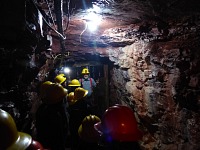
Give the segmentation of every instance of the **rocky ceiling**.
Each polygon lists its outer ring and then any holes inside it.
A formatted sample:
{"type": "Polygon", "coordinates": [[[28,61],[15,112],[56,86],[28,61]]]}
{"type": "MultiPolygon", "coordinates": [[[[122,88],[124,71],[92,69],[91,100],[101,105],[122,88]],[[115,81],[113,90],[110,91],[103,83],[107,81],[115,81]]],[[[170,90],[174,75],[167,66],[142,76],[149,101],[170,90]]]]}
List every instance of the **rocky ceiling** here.
{"type": "MultiPolygon", "coordinates": [[[[78,59],[80,54],[82,55],[88,53],[94,55],[98,54],[102,56],[108,55],[107,49],[110,47],[118,47],[132,44],[140,38],[146,38],[147,40],[151,40],[151,38],[157,38],[154,34],[164,34],[167,29],[174,24],[181,18],[190,16],[194,15],[199,12],[199,2],[194,0],[190,1],[176,0],[167,0],[165,1],[153,0],[102,0],[94,1],[90,0],[86,1],[77,1],[63,1],[63,8],[64,12],[63,16],[63,31],[66,38],[64,41],[65,49],[64,51],[68,51],[72,53],[75,59],[78,59]],[[103,18],[102,19],[96,31],[90,32],[87,25],[87,20],[85,19],[88,13],[86,10],[93,4],[100,7],[100,11],[95,13],[103,18]],[[155,27],[157,28],[158,32],[154,31],[155,27]]],[[[58,52],[61,49],[59,43],[59,39],[54,39],[53,50],[58,52]]],[[[43,3],[39,3],[43,9],[47,8],[46,1],[43,1],[43,3]]],[[[57,36],[55,32],[51,32],[54,37],[57,36]]],[[[49,10],[45,10],[46,12],[49,10]]]]}
{"type": "Polygon", "coordinates": [[[154,0],[80,0],[38,0],[36,1],[30,0],[25,3],[23,0],[19,2],[1,2],[0,6],[1,10],[0,37],[0,45],[12,46],[21,45],[20,47],[27,47],[23,45],[29,46],[31,42],[32,46],[31,51],[41,51],[46,43],[39,43],[43,37],[40,35],[51,35],[53,40],[51,47],[55,53],[69,53],[71,54],[66,56],[73,61],[80,60],[86,60],[94,57],[90,57],[84,54],[90,54],[90,56],[99,55],[96,57],[103,56],[108,56],[108,50],[110,47],[114,48],[132,44],[142,38],[150,41],[160,37],[160,35],[168,34],[169,30],[168,29],[178,22],[180,18],[190,19],[199,13],[199,2],[195,0],[188,1],[186,0],[168,0],[164,1],[154,0]],[[92,8],[94,5],[99,7],[100,11],[93,11],[96,15],[101,17],[101,21],[98,25],[96,31],[90,32],[88,26],[89,22],[92,17],[88,18],[88,9],[92,8]]]}

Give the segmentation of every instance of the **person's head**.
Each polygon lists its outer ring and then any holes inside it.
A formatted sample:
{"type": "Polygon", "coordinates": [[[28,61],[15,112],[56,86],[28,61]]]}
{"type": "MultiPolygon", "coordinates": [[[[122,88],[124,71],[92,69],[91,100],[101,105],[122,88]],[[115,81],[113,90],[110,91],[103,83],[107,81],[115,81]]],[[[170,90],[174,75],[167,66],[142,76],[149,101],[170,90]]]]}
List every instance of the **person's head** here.
{"type": "Polygon", "coordinates": [[[96,124],[96,123],[101,121],[100,118],[95,115],[89,115],[85,117],[82,121],[81,125],[79,126],[78,133],[80,138],[84,141],[91,143],[98,143],[100,136],[100,135],[94,128],[94,124],[96,124]]]}
{"type": "Polygon", "coordinates": [[[81,85],[79,81],[80,80],[74,79],[70,81],[68,85],[70,87],[80,87],[81,85]]]}
{"type": "Polygon", "coordinates": [[[39,94],[41,99],[43,99],[47,94],[47,89],[51,86],[49,85],[54,84],[50,81],[47,81],[43,82],[40,86],[39,94]]]}
{"type": "Polygon", "coordinates": [[[142,139],[142,132],[138,129],[137,124],[137,122],[133,112],[132,109],[127,106],[116,104],[116,105],[109,107],[104,113],[102,117],[102,121],[94,125],[95,129],[100,133],[101,133],[102,137],[104,137],[105,141],[110,142],[118,141],[119,142],[136,142],[142,139]]]}
{"type": "Polygon", "coordinates": [[[65,75],[66,74],[60,73],[62,74],[57,75],[54,80],[55,83],[58,83],[64,86],[65,88],[66,84],[66,79],[67,79],[65,75]]]}
{"type": "Polygon", "coordinates": [[[44,98],[43,97],[43,102],[47,104],[55,104],[61,102],[65,97],[66,95],[67,97],[68,91],[67,89],[66,89],[61,85],[57,83],[54,83],[50,84],[46,92],[46,94],[44,98]]]}
{"type": "Polygon", "coordinates": [[[76,100],[74,98],[74,92],[70,92],[67,96],[67,100],[70,106],[76,103],[76,100]]]}
{"type": "Polygon", "coordinates": [[[43,150],[43,149],[42,145],[38,142],[33,140],[31,136],[29,134],[22,132],[18,132],[15,122],[11,115],[7,112],[1,109],[0,110],[0,149],[3,150],[36,150],[36,147],[40,147],[41,150],[43,150]]]}
{"type": "Polygon", "coordinates": [[[76,88],[81,86],[81,83],[78,81],[80,80],[74,79],[72,80],[68,83],[68,88],[70,92],[74,92],[74,91],[76,88]]]}
{"type": "Polygon", "coordinates": [[[83,68],[82,73],[81,73],[83,76],[83,78],[88,79],[89,77],[90,72],[89,72],[88,68],[83,68]]]}
{"type": "Polygon", "coordinates": [[[84,89],[84,88],[79,87],[75,89],[74,94],[74,100],[77,100],[78,101],[82,99],[86,96],[87,96],[88,92],[89,91],[84,89]]]}

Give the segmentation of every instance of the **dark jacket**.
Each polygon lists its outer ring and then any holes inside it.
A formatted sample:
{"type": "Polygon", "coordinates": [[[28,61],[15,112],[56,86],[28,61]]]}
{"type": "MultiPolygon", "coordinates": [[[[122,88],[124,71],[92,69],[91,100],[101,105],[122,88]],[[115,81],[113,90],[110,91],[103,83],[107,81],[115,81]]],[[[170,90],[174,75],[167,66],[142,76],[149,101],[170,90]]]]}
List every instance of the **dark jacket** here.
{"type": "Polygon", "coordinates": [[[72,150],[76,149],[77,150],[77,148],[79,144],[79,140],[78,129],[81,124],[83,119],[88,115],[87,108],[87,103],[86,105],[85,100],[80,100],[75,103],[75,104],[70,106],[69,109],[69,114],[70,116],[69,123],[71,138],[71,148],[72,150]]]}
{"type": "Polygon", "coordinates": [[[37,140],[42,143],[42,144],[45,148],[49,148],[52,150],[64,150],[66,145],[68,132],[68,115],[67,115],[65,103],[61,102],[60,103],[51,105],[43,104],[39,107],[36,113],[36,122],[37,136],[37,140]]]}

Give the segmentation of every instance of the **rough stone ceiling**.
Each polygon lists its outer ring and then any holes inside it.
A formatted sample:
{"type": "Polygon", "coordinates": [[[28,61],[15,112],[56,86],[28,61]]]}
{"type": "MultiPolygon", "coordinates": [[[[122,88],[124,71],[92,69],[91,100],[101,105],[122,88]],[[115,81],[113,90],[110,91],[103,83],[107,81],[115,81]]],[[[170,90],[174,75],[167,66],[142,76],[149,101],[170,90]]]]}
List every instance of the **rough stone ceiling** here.
{"type": "MultiPolygon", "coordinates": [[[[67,6],[68,1],[64,1],[64,10],[63,27],[64,33],[66,37],[65,41],[65,51],[69,51],[74,53],[76,55],[88,53],[94,54],[107,55],[107,47],[117,47],[124,46],[128,44],[132,44],[135,40],[134,38],[126,37],[129,35],[135,36],[136,32],[133,33],[133,31],[146,32],[151,28],[159,24],[160,22],[164,29],[165,23],[171,20],[175,21],[181,17],[185,17],[199,13],[198,9],[200,5],[198,1],[192,0],[193,1],[181,0],[167,0],[163,1],[155,0],[111,0],[85,1],[89,5],[84,5],[79,1],[76,0],[69,3],[69,13],[67,12],[65,7],[67,6]],[[102,16],[102,20],[96,32],[92,32],[89,31],[86,26],[86,22],[84,18],[87,14],[85,6],[90,6],[92,3],[97,5],[102,9],[98,14],[102,16]]],[[[60,52],[59,40],[55,38],[53,46],[54,51],[60,52]]],[[[58,36],[54,33],[51,33],[55,36],[58,36]]]]}

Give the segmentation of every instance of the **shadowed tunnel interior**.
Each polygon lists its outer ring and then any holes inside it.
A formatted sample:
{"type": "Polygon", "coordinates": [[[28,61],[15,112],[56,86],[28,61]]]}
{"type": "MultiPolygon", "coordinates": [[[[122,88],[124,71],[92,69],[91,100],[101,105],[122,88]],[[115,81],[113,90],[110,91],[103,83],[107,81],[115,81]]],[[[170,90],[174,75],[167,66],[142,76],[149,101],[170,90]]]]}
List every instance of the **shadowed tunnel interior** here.
{"type": "Polygon", "coordinates": [[[90,72],[90,76],[98,83],[95,90],[95,96],[98,114],[101,116],[107,108],[116,104],[124,105],[129,107],[133,110],[137,120],[139,128],[143,131],[144,135],[142,139],[139,143],[141,148],[145,150],[170,150],[174,149],[187,150],[196,150],[200,149],[199,143],[200,133],[199,129],[200,121],[199,109],[200,103],[200,12],[200,2],[193,0],[167,0],[163,1],[153,0],[53,0],[24,0],[16,1],[0,1],[0,84],[0,108],[10,113],[13,117],[19,131],[30,133],[34,137],[35,131],[34,124],[35,114],[41,102],[39,94],[40,85],[45,81],[54,81],[55,76],[60,73],[64,73],[64,67],[68,67],[71,71],[66,73],[67,83],[74,79],[78,79],[82,76],[81,72],[84,67],[88,68],[90,72]]]}

